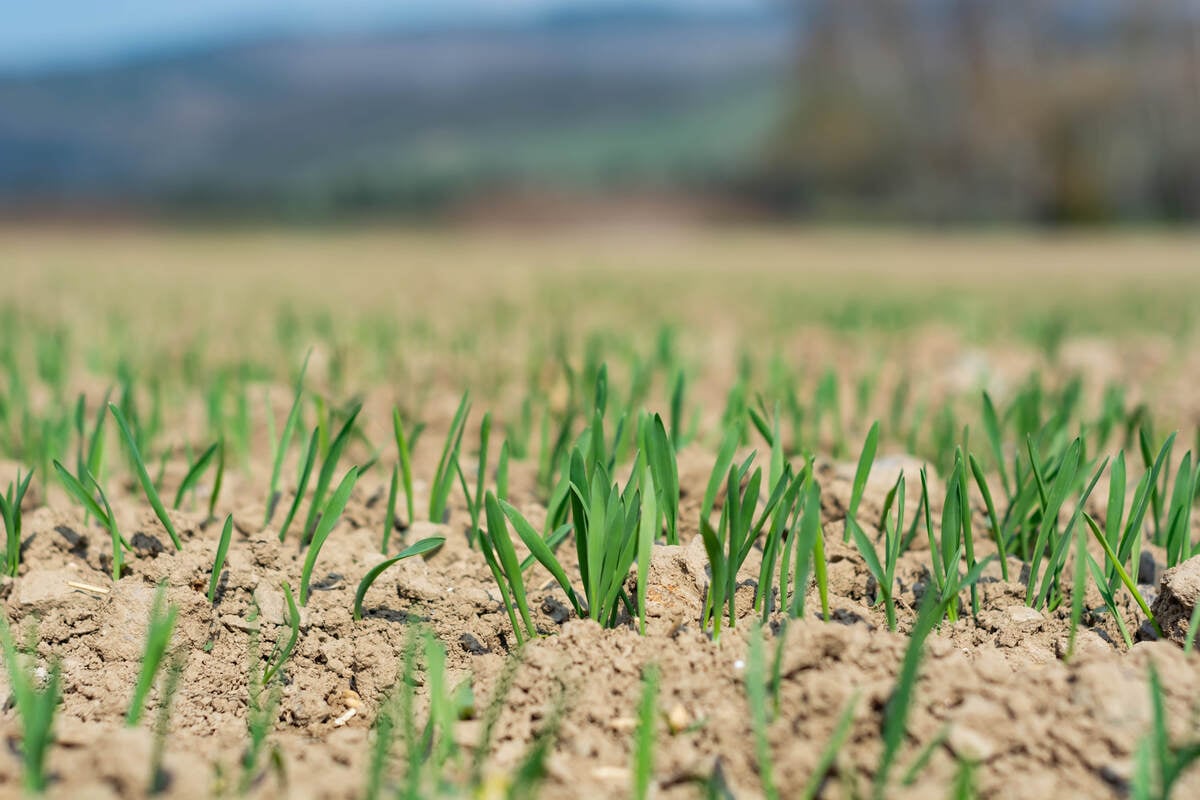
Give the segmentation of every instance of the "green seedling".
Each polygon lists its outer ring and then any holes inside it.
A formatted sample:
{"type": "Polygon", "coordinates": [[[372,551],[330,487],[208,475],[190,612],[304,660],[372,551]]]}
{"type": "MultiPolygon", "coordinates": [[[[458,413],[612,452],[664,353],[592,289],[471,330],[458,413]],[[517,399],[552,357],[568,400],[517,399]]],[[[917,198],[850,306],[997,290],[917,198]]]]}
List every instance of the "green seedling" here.
{"type": "MultiPolygon", "coordinates": [[[[330,445],[317,478],[303,530],[303,543],[308,544],[315,536],[318,516],[325,515],[325,496],[331,484],[338,461],[348,442],[362,405],[356,405],[350,412],[330,445]]],[[[355,471],[355,478],[366,468],[360,468],[355,471]]],[[[301,593],[302,599],[305,593],[302,587],[301,593]]]]}
{"type": "Polygon", "coordinates": [[[149,794],[153,796],[164,793],[168,786],[168,778],[163,766],[163,761],[169,730],[171,710],[185,664],[183,657],[176,657],[171,659],[160,680],[158,692],[159,700],[153,728],[153,738],[149,787],[149,794]]]}
{"type": "Polygon", "coordinates": [[[280,528],[279,541],[284,541],[291,524],[304,498],[316,459],[319,447],[319,430],[314,427],[303,456],[297,482],[297,489],[291,505],[280,528]]]}
{"type": "Polygon", "coordinates": [[[802,791],[801,800],[812,800],[819,795],[829,772],[834,764],[838,754],[844,745],[851,731],[856,710],[861,695],[860,691],[854,691],[835,724],[834,731],[819,758],[817,765],[802,791]]]}
{"type": "Polygon", "coordinates": [[[233,525],[232,515],[228,515],[225,521],[214,560],[211,570],[207,598],[210,605],[215,605],[217,588],[224,565],[230,544],[233,525]]]}
{"type": "Polygon", "coordinates": [[[382,536],[380,552],[386,555],[388,551],[391,537],[396,525],[396,506],[399,483],[399,465],[393,465],[389,486],[388,496],[382,536]]]}
{"type": "Polygon", "coordinates": [[[646,629],[648,577],[653,545],[659,530],[659,501],[651,469],[647,467],[643,475],[636,564],[637,568],[637,602],[639,626],[639,632],[645,636],[646,629]]]}
{"type": "Polygon", "coordinates": [[[109,408],[117,422],[129,449],[130,456],[135,466],[138,477],[146,496],[156,515],[166,530],[173,544],[177,550],[182,550],[182,544],[175,529],[148,473],[137,443],[121,409],[114,404],[110,403],[109,408]]]}
{"type": "MultiPolygon", "coordinates": [[[[528,637],[535,637],[537,633],[530,616],[522,571],[505,522],[505,513],[492,493],[488,492],[485,497],[486,529],[479,531],[480,548],[495,580],[515,635],[519,645],[528,637]],[[516,621],[519,612],[524,627],[516,621]]],[[[557,561],[551,553],[546,566],[553,573],[557,561]]],[[[516,519],[525,520],[514,510],[514,521],[520,535],[521,528],[516,519]]],[[[576,608],[577,613],[581,613],[573,592],[569,592],[569,596],[576,608]]],[[[554,575],[561,583],[566,581],[566,575],[554,575]]],[[[549,551],[536,533],[533,538],[549,551]]],[[[531,547],[535,557],[539,553],[531,547]]]]}
{"type": "Polygon", "coordinates": [[[1134,643],[1131,635],[1124,622],[1122,613],[1117,604],[1115,593],[1109,585],[1103,570],[1090,553],[1086,553],[1086,558],[1089,570],[1092,575],[1094,583],[1102,597],[1108,611],[1111,615],[1127,648],[1132,647],[1134,643]]]}
{"type": "Polygon", "coordinates": [[[1069,661],[1074,654],[1078,628],[1083,616],[1087,577],[1087,529],[1083,526],[1075,526],[1075,559],[1073,580],[1071,590],[1071,602],[1070,627],[1067,650],[1064,660],[1069,661]]]}
{"type": "Polygon", "coordinates": [[[292,653],[297,643],[299,635],[300,613],[288,581],[283,581],[280,585],[283,592],[288,612],[288,637],[285,642],[282,638],[277,640],[262,672],[262,685],[268,685],[281,671],[292,653]]]}
{"type": "Polygon", "coordinates": [[[139,722],[156,675],[169,646],[178,613],[178,607],[166,604],[166,588],[163,584],[156,592],[151,608],[148,630],[139,673],[125,720],[126,727],[135,727],[139,722]]]}
{"type": "Polygon", "coordinates": [[[486,473],[488,446],[490,437],[491,421],[490,413],[485,413],[481,422],[479,435],[480,445],[474,492],[469,488],[466,477],[457,458],[454,459],[454,464],[468,507],[468,511],[471,521],[468,531],[468,544],[473,548],[481,514],[483,510],[483,496],[486,473]]]}
{"type": "Polygon", "coordinates": [[[53,466],[67,492],[78,502],[109,531],[112,549],[112,575],[114,581],[119,580],[123,570],[123,555],[125,549],[129,549],[129,545],[120,533],[115,516],[105,494],[90,472],[85,476],[95,493],[100,497],[103,507],[98,503],[92,493],[87,490],[80,479],[72,475],[58,461],[54,461],[53,466]]]}
{"type": "Polygon", "coordinates": [[[648,665],[643,673],[643,689],[638,711],[638,724],[635,734],[633,779],[633,797],[637,800],[646,800],[650,797],[654,770],[654,750],[657,734],[657,704],[659,681],[658,668],[654,665],[648,665]]]}
{"type": "Polygon", "coordinates": [[[852,484],[851,494],[846,514],[847,526],[844,532],[843,541],[848,543],[852,532],[849,525],[849,520],[857,518],[857,511],[862,499],[877,449],[879,429],[879,424],[876,420],[871,427],[865,440],[863,448],[860,454],[852,484]]]}
{"type": "Polygon", "coordinates": [[[0,518],[3,522],[5,529],[4,574],[15,577],[19,570],[21,558],[22,504],[34,472],[30,470],[23,479],[18,471],[16,483],[10,483],[6,493],[0,495],[0,518]]]}
{"type": "Polygon", "coordinates": [[[1085,512],[1081,515],[1092,531],[1093,535],[1104,550],[1109,563],[1115,570],[1119,578],[1153,626],[1160,638],[1163,634],[1158,622],[1144,598],[1138,589],[1135,581],[1124,568],[1118,557],[1113,551],[1104,534],[1091,516],[1085,512]]]}
{"type": "Polygon", "coordinates": [[[737,574],[770,516],[782,502],[785,507],[781,512],[785,517],[789,512],[798,491],[798,479],[781,481],[772,493],[757,521],[753,518],[762,477],[761,469],[755,469],[746,482],[744,492],[741,486],[751,464],[753,456],[740,466],[730,466],[726,483],[727,493],[717,529],[713,529],[705,514],[701,518],[701,533],[711,569],[711,574],[704,612],[704,625],[712,630],[714,639],[719,639],[721,626],[722,608],[726,606],[729,624],[733,627],[736,617],[734,599],[737,583],[737,574]]]}
{"type": "MultiPolygon", "coordinates": [[[[1064,455],[1058,466],[1057,474],[1049,487],[1043,494],[1041,521],[1033,548],[1026,591],[1026,604],[1034,607],[1040,568],[1048,546],[1055,540],[1059,511],[1068,494],[1073,489],[1081,453],[1081,440],[1075,439],[1064,455]]],[[[1039,487],[1046,485],[1038,465],[1039,461],[1031,439],[1027,439],[1032,467],[1039,487]]]]}
{"type": "Polygon", "coordinates": [[[178,510],[186,494],[193,489],[206,468],[216,455],[219,448],[219,443],[214,443],[201,454],[192,464],[181,482],[173,501],[172,508],[178,510]]]}
{"type": "MultiPolygon", "coordinates": [[[[586,615],[609,627],[615,626],[620,603],[630,605],[622,586],[631,566],[638,563],[639,587],[645,587],[651,546],[659,530],[658,496],[651,468],[638,456],[630,479],[623,490],[609,480],[603,453],[603,432],[598,411],[592,429],[591,448],[577,447],[571,457],[569,495],[563,499],[570,507],[582,580],[582,592],[576,592],[548,542],[544,540],[514,507],[506,503],[495,504],[510,521],[534,558],[543,564],[563,589],[577,614],[585,616],[580,596],[586,600],[586,615]]],[[[639,628],[644,629],[644,591],[639,589],[639,628]]]]}
{"type": "Polygon", "coordinates": [[[16,709],[21,721],[22,736],[20,749],[23,763],[22,783],[27,794],[36,795],[45,791],[49,782],[45,762],[54,739],[53,720],[61,695],[61,671],[57,662],[52,663],[48,678],[41,684],[24,664],[16,648],[6,619],[0,614],[0,639],[9,675],[10,689],[16,709]]]}
{"type": "Polygon", "coordinates": [[[430,492],[429,520],[440,523],[445,521],[449,497],[458,470],[458,459],[466,421],[470,408],[469,393],[464,392],[455,414],[436,469],[430,492]]]}
{"type": "Polygon", "coordinates": [[[77,448],[76,461],[76,475],[83,475],[90,471],[97,476],[101,474],[104,446],[104,425],[108,415],[107,408],[111,394],[111,387],[105,394],[104,398],[96,414],[96,418],[85,450],[84,410],[84,396],[80,395],[76,411],[77,448]]]}
{"type": "Polygon", "coordinates": [[[1170,800],[1173,788],[1185,771],[1200,758],[1200,741],[1194,741],[1182,746],[1172,745],[1168,732],[1163,689],[1156,666],[1152,662],[1149,667],[1149,678],[1152,715],[1151,729],[1139,744],[1135,753],[1134,773],[1131,788],[1131,797],[1135,800],[1170,800]]]}
{"type": "MultiPolygon", "coordinates": [[[[1010,488],[1009,478],[1005,466],[1005,460],[1002,439],[1002,430],[996,410],[989,394],[985,391],[982,396],[983,408],[982,414],[984,430],[997,471],[1000,477],[1001,485],[1010,504],[1013,498],[1013,492],[1010,488]]],[[[977,462],[971,464],[973,473],[978,469],[977,462]]]]}
{"type": "Polygon", "coordinates": [[[416,432],[410,437],[406,437],[404,430],[399,408],[393,408],[393,431],[398,453],[398,464],[405,494],[407,514],[407,521],[410,525],[415,519],[415,511],[413,481],[410,453],[410,439],[415,443],[416,432]]]}
{"type": "Polygon", "coordinates": [[[499,452],[497,469],[496,474],[496,494],[499,499],[508,499],[508,483],[510,452],[509,442],[506,439],[502,444],[499,452]]]}
{"type": "MultiPolygon", "coordinates": [[[[814,574],[820,600],[823,619],[828,619],[830,614],[823,534],[820,517],[820,487],[811,476],[811,465],[795,484],[797,490],[803,485],[803,494],[798,514],[794,516],[780,567],[780,586],[784,601],[791,581],[791,600],[786,606],[788,617],[799,618],[805,616],[810,569],[814,574]],[[789,564],[792,568],[789,579],[789,564]]],[[[784,504],[789,502],[791,498],[785,497],[784,504]]],[[[767,609],[764,603],[764,621],[767,609]]],[[[776,538],[773,529],[771,538],[776,538]]]]}
{"type": "Polygon", "coordinates": [[[1197,602],[1189,619],[1189,625],[1183,647],[1184,652],[1188,653],[1192,652],[1197,633],[1197,627],[1200,626],[1200,603],[1197,602]]]}
{"type": "Polygon", "coordinates": [[[217,461],[213,487],[209,501],[207,513],[207,519],[211,520],[215,518],[215,511],[223,484],[226,460],[225,457],[225,444],[223,439],[218,442],[217,461]]]}
{"type": "Polygon", "coordinates": [[[505,660],[492,692],[492,696],[483,714],[481,736],[471,760],[468,782],[474,796],[478,796],[482,793],[484,764],[502,713],[506,707],[506,701],[521,663],[521,650],[515,650],[505,660]]]}
{"type": "Polygon", "coordinates": [[[1193,468],[1192,454],[1189,450],[1185,455],[1176,474],[1174,489],[1171,494],[1167,510],[1165,536],[1162,542],[1166,550],[1166,559],[1167,567],[1173,567],[1192,557],[1191,524],[1192,509],[1197,490],[1200,489],[1200,464],[1193,468]]]}
{"type": "MultiPolygon", "coordinates": [[[[1129,515],[1120,537],[1120,544],[1113,548],[1121,564],[1129,566],[1131,576],[1136,585],[1138,575],[1145,517],[1152,504],[1152,499],[1159,476],[1162,472],[1175,437],[1173,432],[1162,447],[1153,462],[1153,466],[1144,474],[1135,489],[1129,515]]],[[[1115,588],[1118,578],[1113,562],[1109,561],[1109,586],[1115,588]]]]}
{"type": "Polygon", "coordinates": [[[1003,580],[1008,582],[1009,576],[1007,557],[1006,537],[1001,529],[1000,519],[997,513],[991,492],[978,461],[973,454],[969,453],[967,457],[973,477],[983,499],[991,528],[991,535],[998,552],[1003,580]]]}
{"type": "Polygon", "coordinates": [[[657,495],[657,504],[665,514],[666,542],[669,546],[678,544],[678,512],[680,492],[676,458],[676,448],[667,434],[662,418],[656,413],[652,421],[646,425],[642,438],[644,450],[657,495]]]}
{"type": "Polygon", "coordinates": [[[360,620],[362,616],[362,604],[367,591],[383,572],[400,561],[411,557],[424,555],[442,546],[445,541],[445,537],[431,537],[421,540],[406,548],[396,555],[384,560],[368,571],[359,584],[355,595],[353,611],[353,620],[360,620]]]}
{"type": "Polygon", "coordinates": [[[759,775],[764,797],[770,800],[777,800],[779,795],[774,783],[770,744],[767,733],[768,722],[765,666],[763,650],[762,631],[756,625],[750,633],[745,669],[745,682],[759,775]]]}
{"type": "Polygon", "coordinates": [[[922,600],[915,625],[910,635],[895,687],[884,708],[882,727],[883,750],[875,776],[873,796],[878,800],[882,800],[886,795],[890,773],[900,749],[907,735],[907,723],[924,648],[925,641],[946,612],[949,600],[936,598],[928,592],[922,600]]]}
{"type": "MultiPolygon", "coordinates": [[[[852,516],[846,516],[846,526],[851,532],[856,546],[863,558],[867,569],[875,580],[877,592],[884,605],[886,620],[890,630],[896,630],[896,617],[894,595],[896,569],[900,552],[901,532],[903,525],[905,485],[902,473],[889,496],[897,497],[897,514],[894,524],[889,515],[885,515],[883,558],[881,562],[873,543],[852,516]]],[[[958,492],[952,487],[947,492],[947,510],[943,514],[943,525],[958,526],[957,512],[958,492]]],[[[954,567],[957,572],[957,560],[954,567]]]]}
{"type": "Polygon", "coordinates": [[[313,534],[303,566],[300,587],[300,605],[307,605],[312,572],[321,548],[330,533],[340,518],[354,488],[358,477],[358,468],[351,467],[320,513],[320,520],[313,534]]]}
{"type": "MultiPolygon", "coordinates": [[[[293,401],[279,439],[276,443],[263,526],[269,525],[276,509],[280,495],[278,488],[284,460],[295,431],[298,425],[304,390],[304,379],[311,354],[311,349],[306,356],[296,381],[293,401]]],[[[268,420],[270,407],[268,402],[268,420]]]]}
{"type": "MultiPolygon", "coordinates": [[[[250,673],[247,686],[248,706],[246,719],[248,738],[247,745],[241,757],[241,774],[239,782],[240,794],[247,794],[259,776],[259,763],[269,735],[278,719],[282,691],[279,681],[271,679],[277,673],[259,672],[257,639],[252,636],[250,651],[250,673]]],[[[252,623],[258,614],[255,609],[250,617],[252,623]]]]}

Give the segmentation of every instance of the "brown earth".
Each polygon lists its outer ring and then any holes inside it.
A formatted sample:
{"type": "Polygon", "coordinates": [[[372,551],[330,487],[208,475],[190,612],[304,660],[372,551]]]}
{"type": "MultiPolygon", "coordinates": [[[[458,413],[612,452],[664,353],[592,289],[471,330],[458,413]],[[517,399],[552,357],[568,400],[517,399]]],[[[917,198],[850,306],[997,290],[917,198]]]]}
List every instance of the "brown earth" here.
{"type": "MultiPolygon", "coordinates": [[[[128,731],[121,725],[138,668],[154,586],[164,579],[182,615],[173,644],[186,659],[165,756],[169,797],[207,797],[229,788],[245,739],[249,637],[272,643],[287,623],[280,580],[297,581],[303,556],[294,540],[280,544],[275,529],[258,530],[264,506],[250,483],[234,484],[236,530],[215,608],[203,597],[220,527],[191,512],[173,514],[185,548],[175,553],[149,508],[128,487],[116,508],[137,552],[120,582],[109,580],[108,535],[60,500],[27,512],[24,573],[2,584],[6,612],[15,627],[37,626],[39,659],[60,658],[65,676],[52,797],[133,797],[146,792],[151,736],[148,726],[128,731]],[[248,621],[253,603],[260,609],[259,623],[248,621]]],[[[983,797],[1120,797],[1131,774],[1131,754],[1150,717],[1144,670],[1153,661],[1165,676],[1170,717],[1183,730],[1200,687],[1200,663],[1169,643],[1144,643],[1122,653],[1114,630],[1102,625],[1081,632],[1076,657],[1064,664],[1069,612],[1042,614],[1023,605],[1023,586],[1002,582],[994,567],[980,586],[981,613],[944,626],[929,642],[901,767],[935,737],[942,737],[926,768],[892,797],[923,797],[942,792],[953,780],[957,756],[980,762],[977,784],[983,797]]],[[[500,774],[514,767],[561,692],[565,709],[543,797],[620,796],[629,792],[632,738],[643,665],[654,661],[662,671],[661,712],[685,723],[674,735],[662,728],[654,774],[658,796],[691,797],[717,767],[736,796],[756,797],[760,790],[743,684],[746,620],[714,642],[699,629],[708,565],[692,521],[712,456],[692,447],[681,455],[685,544],[655,549],[648,591],[651,618],[645,638],[628,626],[606,631],[592,622],[569,619],[560,589],[539,566],[528,583],[540,637],[525,648],[498,727],[489,768],[500,774]]],[[[440,531],[448,543],[426,560],[407,560],[383,575],[367,595],[363,621],[351,621],[352,597],[360,575],[377,562],[386,488],[377,476],[363,480],[320,556],[316,589],[302,616],[300,642],[289,664],[274,741],[283,753],[284,773],[269,773],[255,788],[256,797],[355,797],[364,789],[369,729],[381,698],[397,679],[399,659],[409,622],[426,621],[448,646],[451,684],[472,680],[479,708],[485,706],[515,642],[483,558],[466,546],[466,510],[455,508],[447,527],[419,522],[402,536],[407,542],[440,531]]],[[[775,635],[784,637],[780,716],[769,727],[776,780],[784,797],[800,791],[850,696],[860,693],[852,732],[822,797],[852,797],[868,788],[880,750],[879,725],[908,638],[887,632],[880,608],[869,606],[869,580],[857,552],[840,538],[852,464],[821,469],[833,620],[773,621],[775,635]]],[[[919,543],[899,565],[901,632],[913,623],[914,587],[928,577],[919,543]]],[[[536,525],[545,513],[533,500],[533,471],[513,468],[511,496],[536,525]]],[[[882,467],[874,476],[859,515],[865,522],[877,516],[889,475],[882,467]]],[[[753,552],[742,574],[738,613],[750,616],[757,556],[753,552]]],[[[18,785],[19,760],[0,758],[0,787],[18,785]]],[[[481,733],[479,720],[463,720],[457,738],[469,749],[481,733]]],[[[19,735],[11,712],[3,724],[9,741],[19,735]]],[[[1194,775],[1177,797],[1200,789],[1194,775]]],[[[1130,603],[1127,624],[1140,624],[1130,603]]]]}

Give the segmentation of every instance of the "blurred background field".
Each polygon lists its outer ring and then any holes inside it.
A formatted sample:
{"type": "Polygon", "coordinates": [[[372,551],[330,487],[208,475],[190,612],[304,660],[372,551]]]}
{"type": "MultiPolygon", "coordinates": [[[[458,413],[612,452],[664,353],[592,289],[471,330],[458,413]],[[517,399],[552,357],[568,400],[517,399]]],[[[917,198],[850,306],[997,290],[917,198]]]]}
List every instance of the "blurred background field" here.
{"type": "Polygon", "coordinates": [[[129,0],[99,10],[82,0],[54,0],[14,9],[0,36],[0,205],[6,217],[78,217],[311,222],[370,220],[504,222],[803,220],[944,224],[1180,223],[1194,221],[1200,208],[1200,11],[1197,2],[913,0],[557,0],[340,3],[206,0],[178,5],[129,0]]]}

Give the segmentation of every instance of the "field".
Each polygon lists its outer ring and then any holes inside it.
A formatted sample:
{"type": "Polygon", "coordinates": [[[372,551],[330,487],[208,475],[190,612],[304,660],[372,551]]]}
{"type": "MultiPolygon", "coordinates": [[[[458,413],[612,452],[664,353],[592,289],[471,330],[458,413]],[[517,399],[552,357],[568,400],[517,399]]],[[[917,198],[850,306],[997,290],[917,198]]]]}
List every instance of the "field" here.
{"type": "Polygon", "coordinates": [[[3,635],[0,796],[355,797],[1179,798],[1200,796],[1200,657],[1192,651],[1200,589],[1200,389],[1200,238],[1159,232],[1069,235],[737,230],[442,231],[438,232],[0,228],[0,515],[4,522],[3,635]]]}

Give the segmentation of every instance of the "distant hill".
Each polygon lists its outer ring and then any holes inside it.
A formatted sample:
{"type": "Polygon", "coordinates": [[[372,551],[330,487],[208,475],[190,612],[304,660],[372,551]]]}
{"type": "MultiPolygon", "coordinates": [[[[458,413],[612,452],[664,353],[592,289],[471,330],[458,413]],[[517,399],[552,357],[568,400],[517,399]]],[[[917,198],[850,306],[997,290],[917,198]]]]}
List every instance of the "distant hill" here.
{"type": "Polygon", "coordinates": [[[702,180],[728,173],[754,156],[774,119],[777,83],[790,58],[790,26],[781,18],[757,14],[689,16],[653,13],[560,13],[519,25],[251,41],[91,68],[0,78],[0,203],[73,201],[172,204],[179,207],[286,206],[317,214],[343,207],[399,206],[430,207],[484,186],[541,183],[579,187],[702,180]]]}

